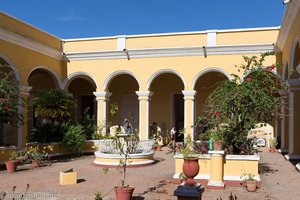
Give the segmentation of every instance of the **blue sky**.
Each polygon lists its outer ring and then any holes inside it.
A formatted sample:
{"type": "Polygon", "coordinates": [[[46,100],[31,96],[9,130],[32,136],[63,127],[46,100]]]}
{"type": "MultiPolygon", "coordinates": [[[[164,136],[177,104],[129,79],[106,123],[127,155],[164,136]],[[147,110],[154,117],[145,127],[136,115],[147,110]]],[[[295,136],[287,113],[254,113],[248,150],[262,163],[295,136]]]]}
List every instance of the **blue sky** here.
{"type": "Polygon", "coordinates": [[[0,0],[0,10],[7,13],[61,38],[69,38],[92,37],[122,35],[153,33],[194,31],[216,29],[246,28],[280,26],[285,8],[281,0],[84,0],[22,0],[0,0]]]}

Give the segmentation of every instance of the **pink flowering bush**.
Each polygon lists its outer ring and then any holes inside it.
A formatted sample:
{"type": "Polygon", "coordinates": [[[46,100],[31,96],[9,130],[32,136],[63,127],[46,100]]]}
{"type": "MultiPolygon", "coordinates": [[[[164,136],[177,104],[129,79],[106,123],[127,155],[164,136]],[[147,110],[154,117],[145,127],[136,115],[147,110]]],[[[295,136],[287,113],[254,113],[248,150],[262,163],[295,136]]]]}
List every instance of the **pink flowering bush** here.
{"type": "Polygon", "coordinates": [[[16,125],[21,125],[22,123],[22,115],[18,112],[18,108],[23,102],[19,93],[19,85],[17,81],[16,82],[12,73],[7,73],[8,70],[4,68],[10,68],[7,66],[0,65],[0,126],[1,126],[6,123],[8,123],[16,125]]]}

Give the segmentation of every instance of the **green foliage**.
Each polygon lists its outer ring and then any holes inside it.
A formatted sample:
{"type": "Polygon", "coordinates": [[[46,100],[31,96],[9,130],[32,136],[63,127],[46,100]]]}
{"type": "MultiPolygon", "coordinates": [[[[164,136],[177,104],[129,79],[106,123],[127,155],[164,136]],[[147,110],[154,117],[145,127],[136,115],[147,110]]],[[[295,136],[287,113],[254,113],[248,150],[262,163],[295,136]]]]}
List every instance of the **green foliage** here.
{"type": "Polygon", "coordinates": [[[110,114],[112,117],[117,115],[119,109],[117,104],[115,103],[111,103],[110,105],[110,109],[109,110],[110,114]]]}
{"type": "Polygon", "coordinates": [[[44,157],[44,154],[40,153],[39,149],[37,148],[39,147],[29,147],[27,150],[26,154],[29,160],[37,160],[41,161],[44,157]]]}
{"type": "Polygon", "coordinates": [[[193,141],[189,135],[185,138],[185,143],[183,149],[181,150],[181,154],[182,153],[184,158],[190,158],[195,156],[195,154],[194,156],[195,152],[193,148],[194,141],[193,141]]]}
{"type": "Polygon", "coordinates": [[[75,101],[72,96],[72,95],[65,91],[66,90],[56,89],[52,89],[41,93],[39,96],[32,99],[32,105],[35,109],[35,116],[44,118],[53,122],[55,121],[59,121],[66,120],[70,119],[73,111],[74,111],[75,107],[75,101]]]}
{"type": "Polygon", "coordinates": [[[43,122],[40,126],[32,129],[30,134],[28,137],[28,141],[31,142],[45,143],[56,142],[60,142],[63,140],[64,134],[67,131],[70,124],[71,123],[60,123],[56,122],[52,124],[52,123],[47,122],[43,122]]]}
{"type": "Polygon", "coordinates": [[[245,78],[241,83],[236,74],[233,80],[228,80],[220,83],[216,90],[208,97],[208,109],[210,116],[214,116],[216,112],[220,117],[219,123],[224,123],[223,144],[227,153],[240,153],[241,146],[247,142],[247,135],[250,130],[254,128],[257,123],[270,123],[278,110],[279,110],[282,104],[282,96],[274,95],[285,89],[284,84],[281,79],[272,73],[272,71],[276,66],[264,67],[263,62],[266,56],[273,55],[273,53],[264,53],[259,59],[255,56],[249,57],[244,56],[245,63],[240,66],[237,66],[239,71],[242,71],[245,78]]]}
{"type": "Polygon", "coordinates": [[[271,138],[269,141],[271,147],[276,147],[278,143],[276,138],[271,138]]]}
{"type": "Polygon", "coordinates": [[[101,192],[99,192],[99,191],[95,193],[95,200],[103,200],[103,198],[101,192]]]}
{"type": "Polygon", "coordinates": [[[25,162],[28,158],[26,152],[26,150],[24,149],[16,149],[16,150],[11,152],[10,155],[9,160],[19,160],[21,162],[25,162]]]}
{"type": "Polygon", "coordinates": [[[88,108],[84,110],[84,112],[83,117],[80,124],[83,126],[84,130],[84,134],[86,135],[86,139],[99,139],[98,136],[99,136],[97,127],[97,123],[95,115],[90,115],[89,113],[89,109],[91,108],[88,108]]]}
{"type": "Polygon", "coordinates": [[[251,181],[256,180],[254,179],[255,175],[250,173],[243,173],[241,177],[243,180],[244,181],[251,181]]]}
{"type": "Polygon", "coordinates": [[[0,64],[0,126],[1,126],[5,123],[7,123],[14,124],[19,126],[22,125],[22,114],[18,112],[18,107],[23,105],[24,101],[21,97],[19,91],[19,84],[16,80],[15,82],[15,78],[12,73],[7,72],[11,70],[9,66],[0,64]]]}
{"type": "Polygon", "coordinates": [[[65,133],[62,141],[65,146],[71,149],[74,154],[79,155],[82,151],[84,143],[86,138],[84,134],[84,128],[82,125],[76,124],[78,125],[70,125],[66,133],[65,133]]]}

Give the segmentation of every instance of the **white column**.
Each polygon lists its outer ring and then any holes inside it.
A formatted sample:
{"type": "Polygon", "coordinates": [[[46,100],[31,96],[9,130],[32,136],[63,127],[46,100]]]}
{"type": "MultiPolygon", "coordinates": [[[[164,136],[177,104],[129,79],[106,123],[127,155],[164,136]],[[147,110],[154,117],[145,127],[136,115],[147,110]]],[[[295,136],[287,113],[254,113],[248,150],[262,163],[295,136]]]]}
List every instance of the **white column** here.
{"type": "Polygon", "coordinates": [[[107,112],[107,102],[109,101],[109,97],[113,94],[109,92],[95,92],[93,93],[96,97],[97,103],[97,125],[98,127],[103,126],[102,134],[106,134],[107,112]]]}
{"type": "Polygon", "coordinates": [[[18,147],[20,147],[25,146],[26,140],[27,134],[28,136],[27,129],[27,99],[30,94],[31,93],[29,93],[32,88],[31,86],[21,85],[19,85],[19,92],[23,99],[24,100],[20,99],[19,100],[18,113],[21,115],[23,115],[23,125],[18,127],[18,147]],[[25,102],[24,106],[22,106],[23,104],[22,100],[26,101],[25,102]]]}
{"type": "Polygon", "coordinates": [[[184,96],[184,121],[185,137],[187,136],[186,134],[190,135],[192,140],[194,140],[194,126],[193,128],[194,123],[195,113],[194,98],[197,92],[194,90],[183,90],[182,92],[184,96]]]}
{"type": "Polygon", "coordinates": [[[149,138],[149,100],[151,100],[150,97],[154,94],[150,91],[136,91],[137,96],[138,94],[139,104],[139,134],[140,140],[148,140],[149,138]]]}

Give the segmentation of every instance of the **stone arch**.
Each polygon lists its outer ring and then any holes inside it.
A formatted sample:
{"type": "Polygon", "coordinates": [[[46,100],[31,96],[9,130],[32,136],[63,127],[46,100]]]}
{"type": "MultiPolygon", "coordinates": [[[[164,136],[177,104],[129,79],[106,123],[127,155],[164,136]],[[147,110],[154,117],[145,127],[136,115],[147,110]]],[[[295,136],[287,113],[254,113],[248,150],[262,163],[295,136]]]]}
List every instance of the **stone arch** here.
{"type": "Polygon", "coordinates": [[[58,87],[62,89],[62,81],[58,74],[52,69],[46,66],[39,66],[34,68],[33,68],[28,75],[26,79],[28,81],[31,74],[36,70],[41,69],[46,71],[49,75],[55,79],[58,87]]]}
{"type": "Polygon", "coordinates": [[[299,41],[298,37],[296,37],[293,42],[291,49],[290,60],[289,72],[290,76],[293,76],[293,79],[294,78],[298,78],[299,76],[299,73],[297,77],[294,77],[297,74],[293,73],[300,64],[300,50],[299,41]]]}
{"type": "Polygon", "coordinates": [[[62,85],[62,89],[67,89],[68,87],[68,86],[74,78],[79,78],[79,77],[84,79],[91,83],[92,84],[94,84],[97,89],[98,87],[98,85],[95,78],[91,75],[89,73],[83,72],[77,72],[73,73],[69,75],[68,76],[63,82],[62,85]]]}
{"type": "Polygon", "coordinates": [[[184,86],[185,89],[186,87],[186,82],[182,75],[178,72],[176,70],[170,69],[163,69],[158,71],[157,71],[153,74],[151,76],[147,82],[147,88],[149,89],[151,86],[151,84],[155,78],[162,74],[170,73],[173,74],[177,75],[181,80],[184,86]]]}
{"type": "Polygon", "coordinates": [[[120,71],[116,71],[110,74],[106,79],[103,84],[103,90],[106,91],[108,89],[109,85],[113,79],[119,75],[124,75],[126,74],[132,76],[137,82],[139,86],[140,89],[141,87],[141,85],[139,79],[135,74],[130,71],[126,70],[118,70],[120,71]]]}
{"type": "Polygon", "coordinates": [[[15,75],[16,80],[19,81],[20,81],[20,76],[18,71],[15,65],[9,58],[4,55],[5,54],[0,53],[0,58],[4,60],[9,66],[10,67],[11,67],[15,75]]]}
{"type": "Polygon", "coordinates": [[[232,78],[228,72],[220,68],[212,67],[209,68],[207,68],[198,73],[195,77],[192,82],[192,88],[194,88],[198,79],[203,75],[210,72],[218,72],[222,74],[228,78],[230,81],[232,78]]]}

